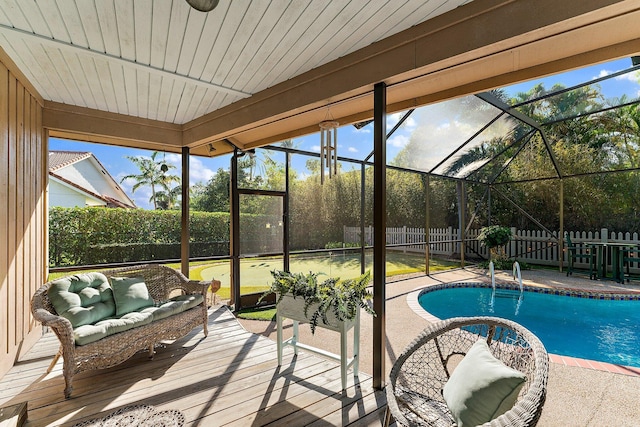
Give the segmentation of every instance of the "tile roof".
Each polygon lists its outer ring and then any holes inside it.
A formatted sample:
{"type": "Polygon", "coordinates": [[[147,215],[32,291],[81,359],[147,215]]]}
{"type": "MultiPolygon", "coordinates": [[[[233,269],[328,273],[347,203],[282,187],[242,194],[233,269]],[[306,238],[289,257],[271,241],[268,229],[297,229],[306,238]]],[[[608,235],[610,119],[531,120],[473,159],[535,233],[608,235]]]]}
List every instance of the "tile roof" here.
{"type": "Polygon", "coordinates": [[[49,171],[52,172],[74,163],[84,159],[92,156],[92,153],[88,152],[68,151],[49,151],[49,171]]]}

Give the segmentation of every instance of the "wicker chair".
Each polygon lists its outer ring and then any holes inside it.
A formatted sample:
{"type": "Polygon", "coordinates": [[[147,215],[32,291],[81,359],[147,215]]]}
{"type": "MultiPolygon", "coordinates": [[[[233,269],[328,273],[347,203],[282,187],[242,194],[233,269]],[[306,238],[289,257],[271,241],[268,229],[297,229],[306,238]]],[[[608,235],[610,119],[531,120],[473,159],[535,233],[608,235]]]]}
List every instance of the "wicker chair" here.
{"type": "Polygon", "coordinates": [[[506,319],[487,317],[473,317],[447,319],[434,324],[424,330],[402,353],[392,367],[386,391],[388,405],[385,420],[387,427],[392,415],[398,425],[409,426],[450,426],[456,424],[444,400],[442,390],[454,368],[479,337],[486,337],[492,354],[508,366],[526,374],[526,380],[512,409],[483,425],[490,426],[533,426],[537,423],[545,400],[548,369],[548,355],[540,340],[521,325],[506,319]]]}

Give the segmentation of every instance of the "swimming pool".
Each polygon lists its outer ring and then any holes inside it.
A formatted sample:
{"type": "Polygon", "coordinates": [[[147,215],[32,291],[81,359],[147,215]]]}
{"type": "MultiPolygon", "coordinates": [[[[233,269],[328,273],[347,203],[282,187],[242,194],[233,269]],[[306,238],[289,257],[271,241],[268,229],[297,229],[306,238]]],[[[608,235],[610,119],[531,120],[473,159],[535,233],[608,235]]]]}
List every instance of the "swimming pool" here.
{"type": "Polygon", "coordinates": [[[479,283],[455,283],[431,287],[422,291],[418,297],[419,305],[431,314],[441,319],[460,316],[495,316],[511,319],[521,324],[538,336],[550,353],[629,366],[640,367],[640,295],[612,294],[562,290],[554,290],[526,287],[520,299],[520,291],[514,287],[498,288],[493,299],[490,285],[479,283]]]}

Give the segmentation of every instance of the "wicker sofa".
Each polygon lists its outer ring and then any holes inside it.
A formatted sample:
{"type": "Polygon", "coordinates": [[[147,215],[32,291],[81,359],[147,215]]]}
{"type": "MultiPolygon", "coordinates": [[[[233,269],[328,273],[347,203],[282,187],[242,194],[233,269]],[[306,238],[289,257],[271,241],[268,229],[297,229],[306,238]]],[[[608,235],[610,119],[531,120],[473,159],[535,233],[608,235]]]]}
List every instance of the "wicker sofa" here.
{"type": "Polygon", "coordinates": [[[72,380],[74,375],[83,371],[106,368],[122,363],[141,350],[148,350],[151,358],[154,353],[154,348],[160,341],[177,339],[189,333],[193,328],[202,325],[205,337],[207,333],[207,289],[211,283],[191,281],[174,269],[159,265],[143,265],[64,277],[44,284],[34,295],[31,301],[31,309],[35,318],[55,333],[60,341],[60,348],[48,371],[52,369],[59,357],[63,356],[63,373],[66,385],[64,391],[65,397],[69,398],[72,392],[72,380]]]}

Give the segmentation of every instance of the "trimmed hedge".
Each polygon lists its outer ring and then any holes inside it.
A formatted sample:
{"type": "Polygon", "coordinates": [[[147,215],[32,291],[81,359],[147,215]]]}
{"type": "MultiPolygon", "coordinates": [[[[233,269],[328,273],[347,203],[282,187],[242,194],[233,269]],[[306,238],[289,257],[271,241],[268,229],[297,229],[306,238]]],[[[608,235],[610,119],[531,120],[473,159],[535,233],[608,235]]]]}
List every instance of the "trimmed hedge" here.
{"type": "MultiPolygon", "coordinates": [[[[99,207],[69,208],[54,207],[49,210],[49,247],[51,267],[89,265],[153,260],[180,259],[181,221],[181,211],[152,211],[137,209],[112,209],[99,207]]],[[[229,213],[192,212],[190,216],[190,257],[201,257],[229,255],[229,213]]],[[[242,232],[241,247],[245,253],[265,251],[278,244],[278,235],[274,236],[273,229],[265,233],[267,223],[277,223],[277,218],[264,215],[242,215],[241,220],[242,232]]]]}

